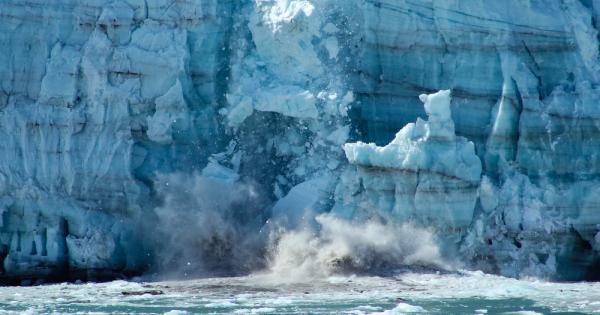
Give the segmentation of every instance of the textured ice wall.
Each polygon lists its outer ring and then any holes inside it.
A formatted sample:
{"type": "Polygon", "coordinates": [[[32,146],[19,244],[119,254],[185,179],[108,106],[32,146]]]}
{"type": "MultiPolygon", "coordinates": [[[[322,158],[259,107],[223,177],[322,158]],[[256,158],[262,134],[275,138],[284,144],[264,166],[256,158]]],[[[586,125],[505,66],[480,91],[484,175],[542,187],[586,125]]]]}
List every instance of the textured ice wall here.
{"type": "Polygon", "coordinates": [[[463,241],[464,256],[474,257],[481,268],[515,276],[524,274],[555,275],[567,277],[597,277],[599,216],[596,190],[599,170],[597,110],[599,102],[598,1],[505,1],[489,2],[459,1],[367,1],[361,8],[365,15],[364,52],[356,89],[360,119],[354,120],[362,129],[365,140],[385,145],[404,124],[424,114],[416,96],[426,90],[452,89],[452,113],[458,134],[474,142],[484,170],[479,199],[469,234],[463,241]]]}
{"type": "Polygon", "coordinates": [[[391,142],[382,148],[372,143],[348,143],[344,147],[348,161],[357,167],[356,175],[351,171],[344,175],[344,181],[351,183],[347,187],[341,186],[337,193],[340,200],[334,209],[334,213],[355,219],[362,220],[374,215],[401,222],[417,222],[426,226],[435,226],[441,234],[457,243],[470,225],[473,217],[481,173],[481,163],[474,150],[474,144],[461,137],[455,137],[454,125],[450,113],[450,91],[441,91],[435,94],[421,96],[429,120],[424,121],[419,118],[415,123],[408,124],[399,131],[391,142]]]}
{"type": "MultiPolygon", "coordinates": [[[[600,9],[598,0],[515,1],[293,0],[218,1],[214,0],[176,1],[106,0],[84,1],[4,1],[0,5],[0,175],[0,252],[4,277],[39,277],[43,275],[103,276],[143,270],[155,254],[149,231],[160,222],[161,213],[153,210],[163,197],[156,174],[185,173],[228,181],[250,183],[265,202],[255,221],[296,226],[320,212],[343,208],[345,216],[365,216],[353,202],[359,200],[382,200],[369,214],[396,209],[396,221],[408,218],[436,226],[478,267],[509,275],[560,275],[566,278],[592,277],[600,243],[598,131],[600,93],[597,31],[600,9]],[[366,177],[377,183],[408,182],[397,186],[412,193],[411,176],[394,175],[387,166],[377,171],[348,164],[341,145],[359,140],[386,146],[406,124],[427,116],[417,95],[451,89],[451,115],[457,139],[474,142],[476,154],[482,166],[482,180],[469,177],[469,184],[444,198],[459,206],[432,207],[440,199],[430,194],[406,194],[396,201],[398,190],[364,189],[366,177]],[[436,213],[461,212],[460,221],[450,222],[436,213]],[[360,192],[353,201],[348,186],[360,192]]],[[[463,187],[438,179],[435,187],[463,187]]],[[[165,226],[162,231],[192,228],[188,226],[165,226]]],[[[430,155],[432,163],[440,163],[438,156],[430,155]]]]}
{"type": "Polygon", "coordinates": [[[166,1],[3,1],[0,5],[0,87],[0,151],[2,155],[0,166],[1,223],[0,232],[0,255],[3,261],[3,272],[6,277],[47,274],[51,276],[96,277],[139,271],[144,267],[146,255],[139,226],[153,218],[152,209],[148,206],[152,189],[149,181],[155,172],[169,172],[179,169],[193,170],[205,164],[207,155],[218,142],[213,136],[219,133],[214,111],[223,89],[216,79],[221,71],[221,52],[227,41],[232,4],[218,1],[192,1],[173,3],[166,1]],[[201,60],[189,56],[202,56],[201,60]]]}
{"type": "MultiPolygon", "coordinates": [[[[342,145],[348,136],[347,111],[354,95],[346,87],[336,60],[339,49],[335,33],[345,26],[325,25],[327,18],[322,12],[340,11],[334,4],[299,1],[106,1],[4,1],[0,4],[1,30],[0,146],[3,157],[0,167],[0,188],[2,211],[0,250],[3,278],[50,277],[104,277],[143,270],[151,263],[156,235],[152,233],[162,213],[153,210],[166,197],[154,185],[169,185],[156,175],[183,172],[220,180],[249,181],[265,199],[265,214],[256,219],[263,222],[270,212],[269,205],[285,196],[292,187],[307,181],[318,182],[323,197],[306,206],[326,208],[327,196],[336,184],[329,173],[343,163],[342,145]]],[[[285,202],[278,205],[282,220],[290,220],[293,211],[285,202]]],[[[166,226],[161,230],[194,228],[190,226],[166,226]]],[[[171,209],[175,214],[185,209],[171,209]]]]}

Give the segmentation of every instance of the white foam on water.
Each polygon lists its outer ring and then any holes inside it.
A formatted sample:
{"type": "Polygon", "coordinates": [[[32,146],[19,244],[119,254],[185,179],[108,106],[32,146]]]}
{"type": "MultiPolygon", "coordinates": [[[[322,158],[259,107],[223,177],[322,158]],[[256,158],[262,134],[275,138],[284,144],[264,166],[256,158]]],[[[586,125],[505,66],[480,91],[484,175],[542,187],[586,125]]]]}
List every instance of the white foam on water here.
{"type": "Polygon", "coordinates": [[[376,313],[372,313],[373,315],[377,314],[378,315],[397,315],[409,313],[423,313],[427,312],[424,308],[417,306],[412,305],[405,303],[399,303],[397,306],[390,310],[388,310],[381,312],[376,313]]]}
{"type": "Polygon", "coordinates": [[[276,310],[277,309],[266,307],[260,307],[262,308],[248,309],[239,309],[234,311],[235,314],[257,314],[275,312],[276,310]]]}
{"type": "Polygon", "coordinates": [[[216,308],[230,307],[234,307],[238,305],[238,304],[225,300],[227,301],[222,301],[209,303],[205,304],[205,307],[216,308]]]}
{"type": "Polygon", "coordinates": [[[472,307],[468,312],[475,314],[498,313],[491,302],[487,304],[480,301],[503,301],[507,305],[501,310],[508,312],[514,310],[513,314],[532,314],[552,312],[574,312],[589,313],[600,312],[600,283],[555,283],[532,279],[512,279],[475,272],[464,272],[452,274],[407,273],[392,277],[333,276],[314,280],[309,283],[266,283],[256,276],[147,283],[135,283],[122,281],[92,284],[60,284],[32,287],[0,287],[0,314],[43,313],[69,314],[76,313],[88,313],[91,309],[98,314],[121,312],[155,314],[174,314],[185,311],[189,313],[280,313],[284,312],[338,314],[404,314],[412,312],[422,313],[429,311],[444,313],[444,307],[456,301],[454,306],[473,303],[472,307]],[[159,289],[165,293],[153,296],[124,295],[123,292],[140,292],[159,289]]]}

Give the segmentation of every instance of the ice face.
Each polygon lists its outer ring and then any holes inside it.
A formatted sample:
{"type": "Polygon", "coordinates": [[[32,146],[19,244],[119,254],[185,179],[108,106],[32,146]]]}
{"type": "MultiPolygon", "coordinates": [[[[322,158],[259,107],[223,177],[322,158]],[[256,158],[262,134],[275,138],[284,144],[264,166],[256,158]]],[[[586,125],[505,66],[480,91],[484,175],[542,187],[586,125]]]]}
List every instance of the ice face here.
{"type": "MultiPolygon", "coordinates": [[[[600,111],[598,33],[599,1],[423,1],[246,0],[242,1],[195,0],[186,2],[125,0],[113,1],[6,1],[0,4],[0,175],[0,255],[4,277],[57,276],[68,270],[75,275],[95,270],[105,273],[139,272],[168,245],[169,252],[197,258],[188,242],[178,242],[177,232],[186,220],[163,220],[179,210],[164,206],[173,191],[157,188],[173,173],[220,180],[224,186],[249,185],[262,203],[243,217],[255,224],[290,228],[327,211],[355,223],[374,215],[401,222],[409,220],[437,230],[441,238],[458,247],[460,256],[469,266],[513,276],[536,275],[588,279],[599,260],[600,239],[598,130],[600,111]]],[[[215,210],[200,206],[192,217],[210,217],[215,210]]],[[[201,232],[199,240],[214,236],[201,232]]],[[[239,213],[227,208],[222,213],[239,213]]]]}
{"type": "Polygon", "coordinates": [[[204,164],[214,140],[207,137],[217,129],[213,122],[215,111],[210,105],[194,106],[202,99],[216,99],[215,76],[223,38],[201,35],[220,32],[228,7],[214,2],[198,1],[172,7],[158,1],[148,5],[143,1],[96,1],[83,4],[72,1],[22,3],[18,0],[0,3],[3,16],[0,57],[2,90],[0,99],[1,197],[0,257],[3,261],[3,274],[6,278],[17,277],[92,278],[139,272],[146,263],[148,253],[141,227],[152,215],[148,206],[151,190],[150,177],[159,170],[194,169],[196,160],[204,164]],[[189,61],[190,54],[207,55],[206,62],[189,61]],[[177,20],[188,25],[176,25],[177,20]]]}
{"type": "Polygon", "coordinates": [[[474,144],[462,137],[455,137],[454,126],[450,113],[450,91],[446,90],[433,94],[420,96],[428,116],[428,121],[418,119],[416,123],[411,123],[402,128],[388,145],[380,147],[372,143],[348,143],[344,145],[346,156],[351,165],[357,165],[356,179],[337,190],[340,203],[335,207],[345,213],[352,210],[354,216],[382,215],[393,220],[408,221],[416,221],[426,225],[434,225],[446,232],[447,236],[456,236],[455,242],[460,241],[460,237],[471,223],[478,194],[478,188],[482,170],[480,161],[475,152],[474,144]]]}

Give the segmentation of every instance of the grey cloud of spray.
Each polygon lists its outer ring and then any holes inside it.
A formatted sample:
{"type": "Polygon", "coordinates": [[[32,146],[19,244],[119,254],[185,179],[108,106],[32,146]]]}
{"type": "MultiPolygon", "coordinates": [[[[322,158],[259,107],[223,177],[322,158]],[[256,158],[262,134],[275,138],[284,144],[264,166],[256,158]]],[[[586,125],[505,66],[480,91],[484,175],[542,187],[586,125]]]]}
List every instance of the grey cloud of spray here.
{"type": "Polygon", "coordinates": [[[263,207],[266,202],[251,183],[230,183],[195,174],[178,174],[159,175],[155,183],[156,191],[162,202],[155,210],[158,221],[154,234],[156,241],[156,265],[159,273],[168,277],[198,276],[207,275],[227,275],[244,273],[264,265],[263,257],[264,239],[260,233],[260,228],[263,224],[263,207]]]}
{"type": "Polygon", "coordinates": [[[303,282],[343,273],[366,273],[410,266],[449,270],[450,266],[443,258],[433,232],[427,229],[415,227],[411,224],[396,224],[377,219],[371,219],[364,222],[354,222],[338,218],[331,214],[322,214],[314,218],[318,224],[318,230],[307,227],[294,231],[281,231],[271,245],[268,271],[260,275],[265,281],[280,282],[303,282]]]}
{"type": "Polygon", "coordinates": [[[362,273],[415,266],[447,270],[451,269],[442,257],[433,232],[410,224],[401,224],[388,220],[373,218],[358,222],[341,219],[332,214],[313,215],[304,225],[291,229],[276,220],[267,220],[264,216],[271,204],[269,200],[263,199],[253,184],[236,182],[230,183],[198,175],[179,173],[159,176],[156,182],[156,190],[163,203],[154,210],[159,223],[151,232],[156,240],[156,263],[159,274],[167,278],[245,274],[256,271],[260,280],[274,282],[305,282],[335,274],[362,273]]]}

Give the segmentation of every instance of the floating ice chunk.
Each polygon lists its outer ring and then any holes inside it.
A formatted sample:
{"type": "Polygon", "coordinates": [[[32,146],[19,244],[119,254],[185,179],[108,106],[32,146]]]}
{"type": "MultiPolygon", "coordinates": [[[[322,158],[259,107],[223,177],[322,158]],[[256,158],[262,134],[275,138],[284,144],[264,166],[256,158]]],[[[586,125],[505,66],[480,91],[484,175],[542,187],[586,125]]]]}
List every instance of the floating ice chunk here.
{"type": "Polygon", "coordinates": [[[276,311],[276,309],[275,308],[267,307],[258,307],[260,308],[255,308],[249,309],[245,308],[241,309],[238,309],[233,312],[235,314],[253,314],[272,313],[276,311]]]}
{"type": "Polygon", "coordinates": [[[397,306],[390,310],[388,310],[381,312],[374,313],[372,314],[385,315],[399,315],[409,313],[426,313],[427,311],[421,307],[412,305],[405,303],[399,303],[397,306]]]}

